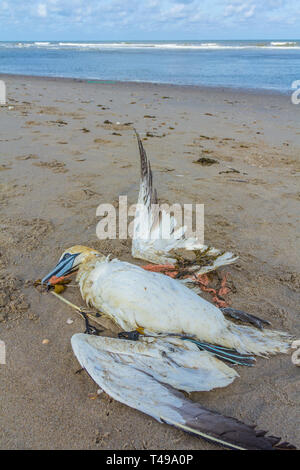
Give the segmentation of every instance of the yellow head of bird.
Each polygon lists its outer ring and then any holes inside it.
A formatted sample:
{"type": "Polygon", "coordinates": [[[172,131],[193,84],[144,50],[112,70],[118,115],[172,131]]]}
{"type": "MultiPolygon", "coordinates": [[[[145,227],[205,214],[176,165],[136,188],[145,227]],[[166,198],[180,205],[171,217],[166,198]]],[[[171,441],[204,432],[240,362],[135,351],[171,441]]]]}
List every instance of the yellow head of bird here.
{"type": "Polygon", "coordinates": [[[54,269],[49,272],[42,280],[42,284],[46,282],[51,285],[51,279],[55,277],[55,279],[64,277],[69,274],[77,270],[79,266],[85,263],[91,259],[95,257],[103,257],[103,255],[98,251],[88,247],[79,245],[76,245],[71,247],[64,251],[54,269]]]}

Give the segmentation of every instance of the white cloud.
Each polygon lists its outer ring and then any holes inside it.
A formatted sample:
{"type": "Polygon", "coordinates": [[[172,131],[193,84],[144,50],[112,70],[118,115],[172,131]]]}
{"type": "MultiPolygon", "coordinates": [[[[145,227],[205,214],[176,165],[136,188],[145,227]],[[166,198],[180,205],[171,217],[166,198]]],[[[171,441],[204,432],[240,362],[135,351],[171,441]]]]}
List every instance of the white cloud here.
{"type": "Polygon", "coordinates": [[[47,6],[48,5],[44,4],[41,3],[37,5],[37,13],[39,17],[43,17],[43,18],[47,17],[47,6]]]}
{"type": "Polygon", "coordinates": [[[29,9],[27,0],[0,0],[0,24],[6,23],[6,30],[10,27],[13,35],[13,26],[16,21],[24,25],[24,31],[33,30],[38,26],[37,18],[43,18],[42,25],[50,32],[61,31],[80,32],[81,27],[83,34],[98,37],[104,32],[108,37],[110,32],[122,35],[122,30],[132,31],[132,36],[139,37],[139,31],[158,32],[162,29],[173,32],[186,31],[191,33],[206,30],[224,31],[227,27],[227,32],[248,27],[251,34],[254,27],[260,27],[263,31],[266,25],[275,25],[274,29],[276,33],[279,24],[283,27],[289,25],[299,17],[299,0],[200,0],[128,0],[31,0],[29,9]]]}
{"type": "Polygon", "coordinates": [[[244,17],[247,18],[249,18],[253,16],[255,11],[256,7],[255,5],[252,5],[249,10],[248,10],[244,13],[244,17]]]}

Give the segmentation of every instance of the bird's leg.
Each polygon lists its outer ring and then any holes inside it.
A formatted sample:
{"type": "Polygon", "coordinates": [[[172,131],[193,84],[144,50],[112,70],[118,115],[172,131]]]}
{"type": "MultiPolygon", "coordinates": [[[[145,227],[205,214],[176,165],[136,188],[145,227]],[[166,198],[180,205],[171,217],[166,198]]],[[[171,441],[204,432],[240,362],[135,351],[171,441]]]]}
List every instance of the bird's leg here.
{"type": "Polygon", "coordinates": [[[272,324],[268,321],[255,316],[240,310],[235,309],[228,307],[224,308],[221,308],[222,311],[224,315],[228,316],[233,319],[242,321],[242,322],[251,324],[262,330],[266,326],[270,325],[272,324]]]}
{"type": "Polygon", "coordinates": [[[90,326],[89,320],[87,314],[83,311],[78,312],[81,314],[85,321],[85,323],[86,329],[84,333],[87,334],[93,335],[97,335],[102,332],[105,330],[103,330],[97,329],[97,328],[91,325],[90,326]]]}
{"type": "Polygon", "coordinates": [[[126,332],[122,332],[118,333],[118,337],[121,339],[125,339],[133,341],[138,341],[141,334],[139,331],[135,330],[134,331],[126,332]]]}

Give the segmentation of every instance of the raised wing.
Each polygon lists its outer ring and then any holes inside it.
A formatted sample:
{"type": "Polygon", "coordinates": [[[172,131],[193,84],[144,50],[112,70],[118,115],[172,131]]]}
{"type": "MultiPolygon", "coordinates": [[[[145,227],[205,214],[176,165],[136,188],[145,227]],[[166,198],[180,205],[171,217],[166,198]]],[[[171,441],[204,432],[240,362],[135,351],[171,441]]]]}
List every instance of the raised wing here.
{"type": "MultiPolygon", "coordinates": [[[[192,390],[203,390],[201,383],[205,384],[205,364],[207,353],[203,356],[203,366],[199,358],[196,368],[194,363],[189,367],[184,361],[192,357],[192,350],[186,349],[177,342],[172,344],[173,339],[168,339],[164,342],[147,338],[146,342],[137,342],[79,334],[75,334],[71,341],[74,352],[81,365],[102,389],[113,398],[131,407],[139,410],[151,416],[160,422],[164,422],[200,437],[207,439],[215,443],[235,449],[262,449],[266,450],[277,449],[293,449],[289,443],[280,443],[280,439],[272,436],[267,436],[265,432],[256,430],[254,426],[249,426],[235,419],[223,416],[187,399],[176,388],[190,390],[188,376],[190,371],[194,380],[199,376],[198,386],[192,390]],[[187,355],[181,364],[178,360],[181,354],[187,355]]],[[[230,372],[224,369],[224,375],[230,372]]]]}
{"type": "Polygon", "coordinates": [[[150,162],[148,161],[146,153],[139,135],[136,133],[140,153],[141,171],[141,181],[137,207],[135,215],[132,245],[132,256],[141,259],[157,264],[171,265],[180,264],[186,269],[198,274],[203,274],[225,265],[230,264],[237,260],[237,256],[230,252],[223,252],[212,247],[201,244],[196,238],[191,238],[186,236],[187,230],[185,226],[178,227],[178,223],[174,217],[169,215],[164,211],[158,211],[158,201],[156,189],[153,186],[153,177],[150,162]],[[191,261],[182,256],[182,250],[189,252],[194,252],[194,259],[191,261]],[[168,236],[166,236],[164,221],[168,221],[168,236]]]}

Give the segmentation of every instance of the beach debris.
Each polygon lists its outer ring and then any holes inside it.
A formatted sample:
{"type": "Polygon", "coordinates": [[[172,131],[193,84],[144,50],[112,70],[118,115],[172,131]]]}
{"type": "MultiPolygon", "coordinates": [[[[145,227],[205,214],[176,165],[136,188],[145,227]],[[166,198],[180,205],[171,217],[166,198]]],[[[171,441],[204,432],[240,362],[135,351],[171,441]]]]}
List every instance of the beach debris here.
{"type": "Polygon", "coordinates": [[[5,106],[6,104],[6,85],[4,81],[2,80],[0,80],[0,106],[5,106]]]}
{"type": "Polygon", "coordinates": [[[85,133],[89,133],[90,131],[90,130],[86,128],[84,128],[80,129],[80,130],[85,133]]]}
{"type": "Polygon", "coordinates": [[[106,144],[111,143],[111,141],[106,139],[99,138],[95,138],[97,139],[94,139],[94,143],[101,144],[106,144]]]}
{"type": "Polygon", "coordinates": [[[61,120],[51,120],[47,122],[54,124],[58,124],[59,127],[65,126],[69,124],[65,121],[61,120]]]}
{"type": "Polygon", "coordinates": [[[206,157],[200,157],[200,158],[192,162],[198,164],[199,164],[203,166],[210,166],[214,164],[218,164],[220,163],[216,160],[212,158],[206,157]]]}
{"type": "Polygon", "coordinates": [[[233,179],[229,179],[228,181],[234,182],[245,183],[249,183],[249,181],[247,180],[233,179]]]}
{"type": "Polygon", "coordinates": [[[88,397],[90,400],[94,400],[98,398],[98,394],[96,393],[90,393],[89,392],[88,397]]]}
{"type": "Polygon", "coordinates": [[[61,284],[55,284],[54,288],[54,292],[58,294],[63,293],[66,288],[66,286],[61,284]]]}
{"type": "Polygon", "coordinates": [[[202,135],[200,135],[200,138],[206,140],[211,140],[212,138],[208,136],[202,135]]]}
{"type": "Polygon", "coordinates": [[[74,323],[74,322],[75,321],[70,318],[68,318],[66,322],[69,326],[70,325],[74,323]]]}
{"type": "Polygon", "coordinates": [[[50,340],[46,338],[47,339],[43,339],[42,342],[42,344],[45,345],[50,343],[50,340]]]}
{"type": "Polygon", "coordinates": [[[16,160],[20,160],[21,162],[23,160],[38,159],[38,156],[33,154],[27,154],[29,155],[20,156],[16,157],[16,160]]]}
{"type": "Polygon", "coordinates": [[[166,134],[164,133],[160,135],[159,134],[155,134],[151,132],[147,132],[146,135],[148,137],[154,137],[161,138],[166,136],[166,134]]]}
{"type": "Polygon", "coordinates": [[[118,136],[122,136],[122,134],[115,132],[113,132],[112,135],[118,136]]]}
{"type": "Polygon", "coordinates": [[[300,367],[300,340],[296,340],[292,343],[291,347],[294,351],[294,349],[297,350],[293,353],[291,358],[292,362],[295,366],[300,367]]]}
{"type": "Polygon", "coordinates": [[[219,172],[219,174],[225,174],[236,173],[240,174],[240,171],[237,170],[233,168],[228,168],[230,169],[219,172]]]}
{"type": "Polygon", "coordinates": [[[104,123],[105,124],[109,124],[109,125],[113,124],[113,122],[109,120],[105,120],[104,123]]]}
{"type": "Polygon", "coordinates": [[[158,171],[163,172],[171,172],[175,170],[174,168],[169,168],[165,167],[160,170],[158,171]]]}
{"type": "Polygon", "coordinates": [[[144,115],[144,118],[155,119],[156,117],[157,116],[149,115],[144,115]]]}

